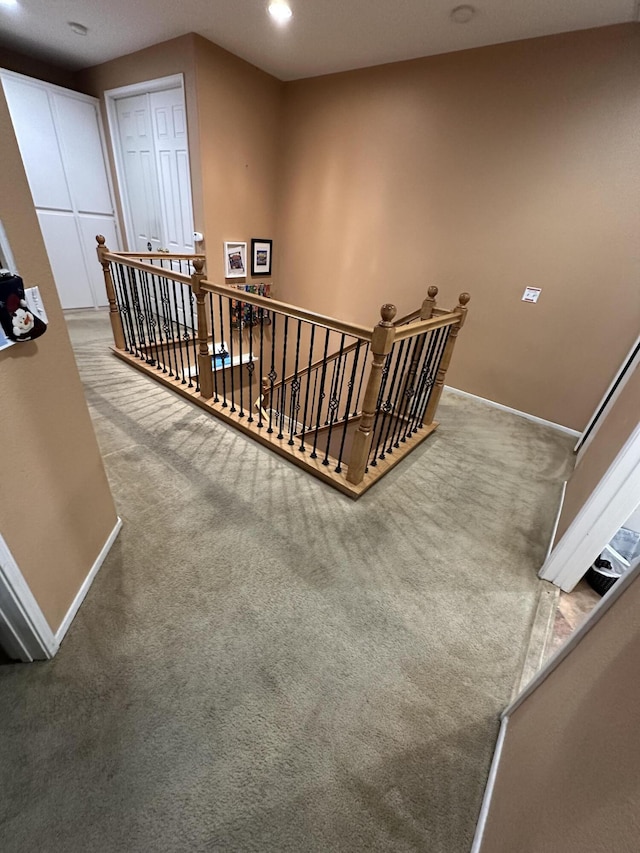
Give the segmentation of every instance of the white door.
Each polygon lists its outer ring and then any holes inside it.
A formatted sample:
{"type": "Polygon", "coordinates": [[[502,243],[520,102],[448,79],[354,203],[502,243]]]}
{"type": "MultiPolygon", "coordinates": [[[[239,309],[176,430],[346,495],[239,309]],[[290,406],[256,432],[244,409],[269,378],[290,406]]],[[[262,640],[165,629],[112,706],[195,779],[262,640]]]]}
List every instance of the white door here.
{"type": "Polygon", "coordinates": [[[165,241],[165,247],[172,253],[194,253],[192,205],[186,115],[183,93],[181,87],[168,90],[150,93],[150,101],[156,150],[156,159],[159,181],[165,241]]]}
{"type": "Polygon", "coordinates": [[[130,250],[142,252],[164,250],[177,253],[194,253],[193,222],[185,102],[182,88],[178,87],[115,98],[115,113],[118,131],[113,135],[119,145],[118,159],[121,167],[121,188],[128,214],[127,232],[130,250]]]}

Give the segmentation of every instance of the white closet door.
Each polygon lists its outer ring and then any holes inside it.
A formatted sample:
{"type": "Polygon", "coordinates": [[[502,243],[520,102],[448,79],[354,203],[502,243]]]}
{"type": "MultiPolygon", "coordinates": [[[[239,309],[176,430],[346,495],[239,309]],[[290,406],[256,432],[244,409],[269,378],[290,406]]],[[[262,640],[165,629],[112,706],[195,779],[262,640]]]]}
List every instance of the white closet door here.
{"type": "Polygon", "coordinates": [[[163,247],[162,222],[156,168],[155,148],[147,93],[117,100],[118,131],[122,163],[124,168],[130,219],[133,230],[133,241],[129,235],[130,250],[144,252],[149,251],[149,243],[153,252],[163,247]]]}
{"type": "Polygon", "coordinates": [[[97,104],[56,93],[53,98],[58,134],[64,156],[64,162],[68,164],[67,177],[72,198],[76,210],[81,213],[98,213],[110,215],[114,213],[98,124],[97,104]]]}
{"type": "MultiPolygon", "coordinates": [[[[74,212],[38,210],[37,214],[61,304],[63,309],[94,307],[95,303],[93,291],[89,284],[88,273],[77,222],[74,212]]],[[[95,266],[100,269],[96,256],[95,266]]]]}
{"type": "Polygon", "coordinates": [[[114,217],[82,214],[78,218],[81,240],[84,251],[87,271],[90,285],[95,297],[95,302],[98,307],[104,307],[108,305],[102,268],[98,261],[96,236],[100,234],[104,236],[108,248],[116,251],[120,248],[115,225],[114,217]]]}
{"type": "Polygon", "coordinates": [[[50,107],[48,93],[42,84],[26,82],[12,78],[3,78],[2,82],[35,207],[62,210],[71,210],[71,202],[53,117],[50,107]]]}
{"type": "Polygon", "coordinates": [[[160,189],[166,247],[172,252],[192,253],[194,249],[192,204],[186,114],[183,92],[180,87],[151,93],[150,97],[160,189]]]}

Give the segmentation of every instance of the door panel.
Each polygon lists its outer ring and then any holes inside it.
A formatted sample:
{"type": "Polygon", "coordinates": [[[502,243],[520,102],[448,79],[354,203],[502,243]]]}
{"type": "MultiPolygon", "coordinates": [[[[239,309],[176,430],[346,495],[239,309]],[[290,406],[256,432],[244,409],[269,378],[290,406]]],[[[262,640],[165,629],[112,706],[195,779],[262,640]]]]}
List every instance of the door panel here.
{"type": "Polygon", "coordinates": [[[94,307],[93,295],[90,283],[75,216],[72,212],[46,211],[39,210],[37,214],[62,307],[65,309],[94,307]]]}
{"type": "Polygon", "coordinates": [[[180,87],[149,94],[155,135],[155,143],[159,177],[163,220],[167,248],[172,252],[192,253],[194,249],[193,236],[193,221],[186,118],[183,92],[180,87]]]}
{"type": "Polygon", "coordinates": [[[116,103],[119,139],[133,235],[129,235],[130,250],[146,252],[150,243],[154,252],[163,247],[162,242],[162,223],[156,166],[155,148],[149,108],[149,97],[145,94],[119,99],[116,103]]]}
{"type": "Polygon", "coordinates": [[[5,78],[2,82],[28,180],[35,206],[61,210],[71,210],[71,201],[66,180],[47,91],[39,86],[13,79],[5,78]]]}
{"type": "Polygon", "coordinates": [[[65,161],[72,165],[67,174],[70,190],[77,212],[114,214],[99,129],[97,113],[97,105],[59,94],[54,94],[53,99],[58,118],[57,125],[59,138],[64,151],[65,161]]]}

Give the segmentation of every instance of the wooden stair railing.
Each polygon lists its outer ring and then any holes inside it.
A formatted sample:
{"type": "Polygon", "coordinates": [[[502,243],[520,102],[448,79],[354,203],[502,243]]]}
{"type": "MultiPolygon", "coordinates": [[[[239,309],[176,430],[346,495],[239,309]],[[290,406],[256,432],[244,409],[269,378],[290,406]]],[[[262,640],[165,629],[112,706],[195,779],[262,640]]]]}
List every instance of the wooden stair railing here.
{"type": "Polygon", "coordinates": [[[465,318],[469,294],[461,294],[458,306],[450,312],[436,307],[437,288],[431,286],[421,307],[397,321],[395,305],[383,305],[380,322],[373,329],[326,316],[272,299],[206,280],[203,256],[109,252],[102,237],[98,237],[98,256],[103,269],[116,354],[130,364],[351,497],[358,497],[424,440],[438,426],[434,418],[457,336],[465,318]],[[223,342],[228,350],[222,358],[216,353],[223,342]]]}

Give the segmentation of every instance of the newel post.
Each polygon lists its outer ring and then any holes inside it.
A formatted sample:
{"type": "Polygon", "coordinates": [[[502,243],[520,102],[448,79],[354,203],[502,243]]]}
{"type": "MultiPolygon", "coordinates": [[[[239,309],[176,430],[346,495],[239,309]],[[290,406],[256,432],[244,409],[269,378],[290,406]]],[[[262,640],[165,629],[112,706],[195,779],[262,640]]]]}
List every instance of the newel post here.
{"type": "Polygon", "coordinates": [[[467,305],[470,300],[470,293],[464,292],[459,295],[459,304],[453,309],[453,313],[458,313],[460,320],[452,326],[440,363],[432,391],[428,403],[423,420],[423,424],[427,425],[432,423],[437,409],[444,385],[446,373],[449,366],[459,331],[465,322],[467,311],[467,305]]]}
{"type": "Polygon", "coordinates": [[[204,399],[210,399],[213,395],[213,382],[212,359],[209,349],[209,342],[208,321],[205,303],[205,292],[201,288],[201,282],[205,276],[203,272],[204,260],[197,258],[192,261],[195,271],[191,276],[191,285],[192,291],[196,298],[198,326],[197,336],[198,340],[198,367],[200,394],[204,399]]]}
{"type": "Polygon", "coordinates": [[[420,313],[420,320],[424,320],[431,319],[434,310],[436,306],[436,298],[438,294],[438,288],[432,285],[428,289],[428,296],[423,301],[420,313]]]}
{"type": "Polygon", "coordinates": [[[348,483],[359,484],[363,479],[370,451],[373,435],[372,431],[375,418],[382,377],[382,370],[387,356],[392,348],[395,335],[393,320],[397,312],[396,306],[390,304],[384,304],[381,309],[381,320],[373,331],[371,346],[373,359],[364,399],[361,420],[353,441],[347,475],[348,483]]]}
{"type": "Polygon", "coordinates": [[[121,350],[126,349],[122,320],[117,302],[115,290],[109,261],[104,258],[104,254],[110,252],[105,243],[105,237],[101,235],[96,235],[97,247],[97,253],[99,261],[102,266],[106,292],[109,305],[110,319],[115,347],[121,350]]]}

